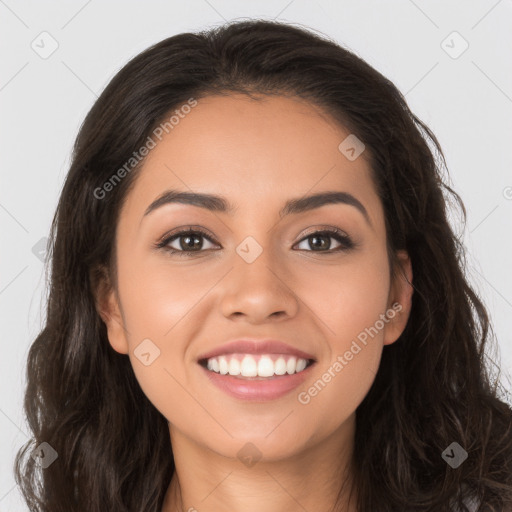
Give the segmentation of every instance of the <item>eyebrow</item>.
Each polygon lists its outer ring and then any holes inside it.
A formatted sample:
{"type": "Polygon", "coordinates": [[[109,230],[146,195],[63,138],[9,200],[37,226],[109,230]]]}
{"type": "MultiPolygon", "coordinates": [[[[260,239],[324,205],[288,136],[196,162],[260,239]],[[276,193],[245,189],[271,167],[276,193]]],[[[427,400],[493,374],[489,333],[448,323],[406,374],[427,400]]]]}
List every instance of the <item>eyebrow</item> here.
{"type": "MultiPolygon", "coordinates": [[[[355,207],[364,217],[370,226],[372,225],[367,211],[363,204],[356,198],[352,195],[346,192],[332,191],[327,191],[312,195],[288,200],[279,213],[280,218],[293,214],[297,214],[312,210],[330,204],[345,204],[355,207]]],[[[210,194],[189,192],[174,190],[167,190],[149,205],[145,211],[143,217],[148,215],[161,206],[174,203],[187,204],[203,208],[213,212],[227,213],[232,216],[237,209],[223,197],[210,194]]]]}

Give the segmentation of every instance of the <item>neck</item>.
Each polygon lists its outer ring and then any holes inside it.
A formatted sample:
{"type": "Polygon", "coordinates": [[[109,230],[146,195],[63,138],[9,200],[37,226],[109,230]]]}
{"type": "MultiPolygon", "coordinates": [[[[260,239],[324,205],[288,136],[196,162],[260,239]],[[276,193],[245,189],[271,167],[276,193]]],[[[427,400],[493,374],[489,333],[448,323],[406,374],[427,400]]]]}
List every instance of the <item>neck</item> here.
{"type": "Polygon", "coordinates": [[[176,470],[167,491],[162,512],[259,512],[263,510],[270,512],[287,512],[291,509],[322,512],[356,512],[356,489],[352,490],[352,462],[355,421],[355,414],[328,438],[284,460],[267,460],[263,458],[250,467],[246,467],[240,460],[223,456],[199,445],[170,426],[171,439],[176,470]]]}

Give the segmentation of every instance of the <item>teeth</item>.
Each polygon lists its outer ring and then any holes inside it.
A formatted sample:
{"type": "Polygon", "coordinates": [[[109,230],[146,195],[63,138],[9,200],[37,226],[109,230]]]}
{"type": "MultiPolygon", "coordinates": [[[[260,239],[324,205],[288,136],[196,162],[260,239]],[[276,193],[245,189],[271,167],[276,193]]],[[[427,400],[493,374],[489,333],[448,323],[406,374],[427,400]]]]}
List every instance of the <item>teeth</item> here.
{"type": "Polygon", "coordinates": [[[258,376],[265,377],[270,377],[274,375],[274,364],[271,358],[267,356],[262,356],[259,361],[257,370],[258,376]]]}
{"type": "Polygon", "coordinates": [[[215,372],[219,373],[220,369],[218,360],[215,358],[213,358],[208,360],[207,365],[208,369],[215,372]]]}
{"type": "Polygon", "coordinates": [[[254,358],[250,356],[245,356],[241,363],[240,368],[240,372],[243,377],[253,377],[258,376],[258,367],[254,358]]]}
{"type": "Polygon", "coordinates": [[[300,359],[297,361],[296,372],[299,372],[303,370],[304,370],[307,364],[307,361],[304,359],[300,359]]]}
{"type": "Polygon", "coordinates": [[[283,375],[285,374],[287,369],[287,365],[285,360],[283,357],[279,357],[274,364],[275,364],[274,371],[276,375],[283,375]]]}
{"type": "Polygon", "coordinates": [[[295,373],[296,367],[296,359],[294,356],[287,361],[287,370],[286,370],[288,374],[292,374],[295,373]]]}
{"type": "Polygon", "coordinates": [[[221,356],[220,358],[219,356],[219,369],[220,373],[224,375],[228,373],[228,369],[229,369],[228,365],[227,360],[225,357],[221,356]]]}
{"type": "Polygon", "coordinates": [[[231,358],[230,362],[229,363],[229,374],[233,376],[238,376],[241,372],[241,366],[239,361],[235,358],[231,358]]]}
{"type": "Polygon", "coordinates": [[[210,358],[207,362],[207,366],[208,370],[224,375],[228,374],[233,376],[252,377],[270,377],[277,375],[293,374],[303,371],[307,365],[307,360],[293,356],[283,355],[267,355],[255,356],[247,354],[228,354],[228,355],[210,358]]]}

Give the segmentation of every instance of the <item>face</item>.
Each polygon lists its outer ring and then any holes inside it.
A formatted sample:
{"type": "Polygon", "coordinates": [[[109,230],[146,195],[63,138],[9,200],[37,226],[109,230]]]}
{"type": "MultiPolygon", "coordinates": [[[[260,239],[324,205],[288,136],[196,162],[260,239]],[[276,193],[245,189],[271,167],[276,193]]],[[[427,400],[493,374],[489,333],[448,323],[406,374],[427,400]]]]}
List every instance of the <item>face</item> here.
{"type": "MultiPolygon", "coordinates": [[[[383,211],[364,152],[357,158],[338,147],[351,134],[310,104],[294,98],[270,97],[256,101],[243,95],[203,97],[151,150],[123,206],[117,228],[117,288],[102,298],[102,313],[113,349],[129,356],[141,388],[152,403],[169,420],[171,433],[219,454],[234,458],[246,442],[252,442],[266,460],[290,457],[339,433],[355,416],[355,411],[375,379],[384,345],[393,343],[404,329],[410,306],[411,288],[403,276],[391,282],[383,211]],[[282,372],[283,363],[293,366],[292,373],[271,377],[242,378],[218,373],[221,356],[206,369],[199,358],[234,340],[245,339],[278,340],[288,345],[290,353],[281,347],[267,346],[262,350],[274,364],[272,373],[282,372]],[[171,190],[221,196],[232,209],[209,209],[194,203],[155,201],[171,190]],[[287,202],[326,192],[341,193],[338,202],[309,204],[309,208],[284,208],[287,202]],[[314,361],[301,371],[291,362],[294,350],[307,354],[314,361]]],[[[249,368],[265,356],[256,353],[244,362],[249,349],[237,348],[237,356],[224,354],[229,368],[237,367],[232,358],[249,368]]],[[[399,253],[403,274],[412,281],[408,255],[399,253]]]]}

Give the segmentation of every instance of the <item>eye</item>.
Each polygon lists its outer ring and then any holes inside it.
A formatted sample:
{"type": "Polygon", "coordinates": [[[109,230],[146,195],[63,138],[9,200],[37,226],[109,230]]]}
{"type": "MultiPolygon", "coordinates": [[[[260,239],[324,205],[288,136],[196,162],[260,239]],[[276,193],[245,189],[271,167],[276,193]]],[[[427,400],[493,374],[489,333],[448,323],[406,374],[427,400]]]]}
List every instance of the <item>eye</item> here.
{"type": "MultiPolygon", "coordinates": [[[[164,237],[161,242],[156,243],[156,248],[161,248],[168,252],[181,256],[185,256],[200,253],[213,247],[204,247],[204,240],[213,246],[218,245],[213,242],[212,237],[201,229],[193,229],[189,228],[171,234],[164,237]]],[[[330,254],[336,252],[353,249],[356,245],[347,234],[338,229],[333,228],[313,232],[301,240],[298,245],[308,243],[314,250],[310,250],[303,248],[298,249],[310,252],[318,252],[330,254]],[[338,244],[337,248],[332,249],[330,239],[336,240],[338,244]]]]}
{"type": "MultiPolygon", "coordinates": [[[[205,240],[209,243],[214,245],[210,237],[203,231],[199,229],[191,230],[193,229],[187,229],[175,233],[169,236],[166,236],[162,241],[157,244],[157,248],[162,248],[171,253],[177,253],[180,255],[189,255],[193,253],[197,253],[202,252],[205,248],[202,240],[205,240]]],[[[206,249],[210,249],[212,247],[206,247],[206,249]]]]}
{"type": "MultiPolygon", "coordinates": [[[[325,230],[317,231],[310,234],[298,243],[309,243],[309,246],[316,249],[308,252],[320,252],[329,253],[352,249],[355,245],[347,234],[337,229],[327,229],[325,230]],[[332,249],[330,239],[335,239],[340,245],[336,248],[332,249]]],[[[303,248],[300,250],[308,250],[303,248]]]]}

